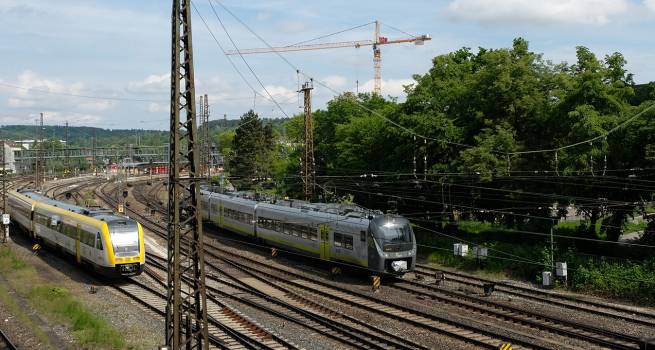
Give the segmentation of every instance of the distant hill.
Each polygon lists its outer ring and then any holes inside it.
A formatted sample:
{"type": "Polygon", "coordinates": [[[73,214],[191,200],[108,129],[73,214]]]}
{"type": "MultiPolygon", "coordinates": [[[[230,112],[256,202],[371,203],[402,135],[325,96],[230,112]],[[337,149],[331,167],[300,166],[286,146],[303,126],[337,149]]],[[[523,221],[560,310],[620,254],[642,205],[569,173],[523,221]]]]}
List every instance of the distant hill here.
{"type": "MultiPolygon", "coordinates": [[[[90,127],[68,127],[68,138],[70,146],[91,147],[93,143],[93,138],[95,133],[97,139],[96,144],[99,147],[114,146],[120,147],[128,144],[153,145],[160,145],[168,143],[169,135],[168,131],[131,129],[106,129],[90,127]]],[[[36,138],[36,127],[33,125],[6,125],[0,127],[0,139],[19,140],[32,140],[36,138]]],[[[66,131],[64,126],[57,126],[45,125],[43,133],[44,139],[51,140],[65,140],[66,131]]]]}
{"type": "MultiPolygon", "coordinates": [[[[91,127],[77,127],[69,126],[68,130],[69,138],[69,144],[74,147],[92,147],[94,134],[95,134],[97,139],[96,144],[99,147],[108,147],[113,146],[120,147],[129,144],[149,146],[158,146],[169,142],[169,132],[158,130],[126,129],[107,129],[91,127]]],[[[33,125],[5,125],[0,127],[0,139],[6,139],[15,141],[20,140],[32,140],[36,138],[36,127],[33,125]]],[[[64,126],[59,126],[45,125],[43,133],[45,139],[50,140],[65,140],[66,131],[64,126]]],[[[213,120],[209,122],[210,130],[214,133],[227,129],[235,129],[241,121],[238,119],[225,120],[213,120]]],[[[264,124],[272,124],[274,129],[279,130],[288,119],[281,118],[279,119],[263,119],[264,124]]]]}
{"type": "MultiPolygon", "coordinates": [[[[237,128],[241,121],[238,119],[222,120],[213,120],[209,121],[210,130],[229,129],[233,129],[237,128]]],[[[262,120],[264,125],[268,124],[272,124],[274,129],[281,128],[284,123],[290,119],[286,118],[276,118],[272,119],[264,118],[262,120]]]]}

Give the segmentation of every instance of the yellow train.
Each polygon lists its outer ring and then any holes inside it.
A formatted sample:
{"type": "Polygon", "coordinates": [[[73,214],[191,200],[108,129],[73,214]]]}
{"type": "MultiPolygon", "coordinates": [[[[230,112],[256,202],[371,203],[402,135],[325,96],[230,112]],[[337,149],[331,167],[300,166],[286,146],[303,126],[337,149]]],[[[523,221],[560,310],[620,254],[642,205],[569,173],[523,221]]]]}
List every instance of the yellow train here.
{"type": "Polygon", "coordinates": [[[141,225],[128,217],[115,215],[110,210],[85,208],[54,200],[32,191],[15,191],[9,193],[7,200],[8,210],[13,222],[25,229],[33,239],[60,250],[75,257],[76,263],[90,266],[98,273],[109,276],[133,276],[141,273],[145,262],[145,254],[143,232],[141,225]]]}

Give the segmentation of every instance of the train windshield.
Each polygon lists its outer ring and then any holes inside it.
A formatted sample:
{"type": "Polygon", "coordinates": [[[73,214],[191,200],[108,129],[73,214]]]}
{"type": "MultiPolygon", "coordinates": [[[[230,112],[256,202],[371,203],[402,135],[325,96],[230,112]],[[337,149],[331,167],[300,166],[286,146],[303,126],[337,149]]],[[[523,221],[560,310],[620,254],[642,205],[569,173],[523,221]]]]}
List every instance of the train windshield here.
{"type": "Polygon", "coordinates": [[[402,225],[384,225],[378,229],[382,233],[381,237],[385,242],[390,243],[407,243],[412,242],[412,232],[409,224],[402,225]]]}
{"type": "Polygon", "coordinates": [[[412,243],[413,232],[412,231],[408,221],[406,219],[390,217],[381,217],[373,220],[373,225],[371,225],[374,236],[381,242],[390,244],[407,243],[412,243]]]}
{"type": "Polygon", "coordinates": [[[133,256],[139,254],[139,242],[138,227],[136,222],[129,220],[118,220],[116,221],[112,221],[109,225],[110,236],[112,241],[113,248],[116,256],[133,256]]]}

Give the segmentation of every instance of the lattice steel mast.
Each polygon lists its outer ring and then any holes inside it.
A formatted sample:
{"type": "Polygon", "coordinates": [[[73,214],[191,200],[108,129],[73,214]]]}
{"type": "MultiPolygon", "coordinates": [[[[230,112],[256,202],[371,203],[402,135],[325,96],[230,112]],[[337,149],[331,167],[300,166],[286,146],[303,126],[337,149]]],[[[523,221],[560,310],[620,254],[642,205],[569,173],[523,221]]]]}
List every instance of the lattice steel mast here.
{"type": "Polygon", "coordinates": [[[210,109],[208,101],[208,95],[205,93],[204,98],[203,123],[203,153],[204,157],[203,161],[203,165],[205,168],[205,173],[208,180],[211,176],[211,168],[212,162],[211,147],[211,141],[209,137],[209,123],[210,109]]]}
{"type": "Polygon", "coordinates": [[[206,306],[204,262],[199,180],[199,148],[196,123],[191,17],[191,0],[173,0],[172,17],[172,51],[170,123],[170,155],[168,189],[168,212],[169,216],[168,233],[168,279],[166,317],[166,344],[173,349],[208,349],[208,336],[206,306]],[[182,173],[189,174],[182,178],[182,173]],[[185,290],[182,294],[183,282],[185,290]],[[183,255],[182,244],[185,250],[183,255]]]}
{"type": "Polygon", "coordinates": [[[69,132],[68,123],[66,120],[65,127],[65,143],[64,147],[65,152],[64,165],[64,175],[69,177],[70,173],[70,163],[69,142],[69,132]]]}
{"type": "Polygon", "coordinates": [[[311,91],[313,88],[313,82],[311,81],[304,83],[301,90],[304,94],[304,149],[302,161],[302,174],[305,200],[310,201],[313,199],[315,186],[315,164],[314,155],[313,134],[311,100],[311,91]]]}

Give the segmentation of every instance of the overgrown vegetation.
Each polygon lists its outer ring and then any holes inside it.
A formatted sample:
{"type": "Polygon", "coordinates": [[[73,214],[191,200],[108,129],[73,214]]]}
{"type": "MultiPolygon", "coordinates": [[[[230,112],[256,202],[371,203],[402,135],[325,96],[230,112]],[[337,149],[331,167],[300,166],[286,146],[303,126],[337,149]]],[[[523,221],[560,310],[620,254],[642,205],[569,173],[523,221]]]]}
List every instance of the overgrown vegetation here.
{"type": "MultiPolygon", "coordinates": [[[[499,251],[528,258],[536,264],[491,258],[486,269],[502,271],[533,280],[539,271],[552,266],[547,238],[551,228],[558,236],[555,241],[555,261],[567,261],[572,270],[580,271],[572,281],[573,287],[622,298],[633,298],[642,292],[642,299],[652,300],[648,273],[635,289],[612,272],[624,269],[637,280],[653,253],[653,248],[618,244],[623,233],[645,230],[640,243],[655,245],[655,225],[652,221],[636,222],[632,218],[652,211],[655,189],[651,170],[655,164],[655,83],[636,85],[622,54],[617,52],[598,57],[586,47],[577,47],[575,63],[554,63],[544,59],[542,54],[531,51],[526,40],[517,37],[509,48],[465,48],[434,57],[430,71],[414,75],[414,82],[404,88],[408,97],[402,102],[375,95],[345,93],[328,102],[326,109],[313,112],[316,171],[324,200],[351,193],[357,203],[371,208],[398,212],[409,217],[418,228],[438,230],[494,248],[499,251]]],[[[265,159],[276,159],[260,171],[273,178],[279,195],[301,197],[302,182],[299,177],[303,140],[303,116],[298,115],[285,123],[285,130],[273,132],[278,146],[265,159]]],[[[446,263],[454,263],[449,256],[453,241],[440,246],[447,250],[431,253],[446,263]]],[[[247,175],[231,164],[229,171],[236,180],[247,175]]],[[[233,151],[240,143],[235,136],[231,143],[233,151]]],[[[245,188],[256,189],[258,185],[250,183],[245,188]]]]}
{"type": "MultiPolygon", "coordinates": [[[[28,264],[25,257],[20,257],[10,246],[0,246],[0,274],[3,280],[7,281],[7,286],[0,286],[0,292],[6,291],[6,288],[12,288],[18,296],[27,300],[29,304],[49,319],[69,326],[80,345],[85,348],[114,349],[124,349],[126,344],[123,336],[97,313],[89,309],[65,288],[58,287],[41,278],[32,265],[28,264]]],[[[30,319],[26,314],[27,310],[20,310],[14,300],[9,298],[7,293],[2,293],[0,300],[12,310],[19,318],[23,324],[32,325],[30,330],[42,341],[45,347],[49,347],[48,337],[30,319]]]]}
{"type": "Polygon", "coordinates": [[[84,346],[94,345],[94,347],[121,349],[125,347],[125,342],[122,336],[109,323],[87,308],[82,304],[66,289],[46,284],[32,287],[28,296],[32,304],[38,309],[43,310],[52,315],[61,322],[65,322],[69,324],[79,342],[84,346]]]}

